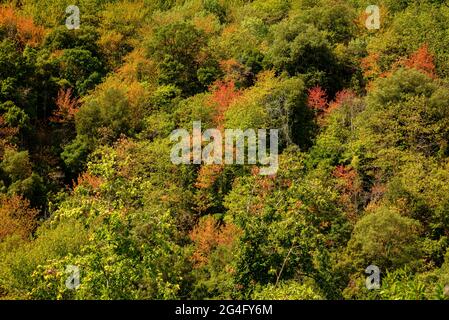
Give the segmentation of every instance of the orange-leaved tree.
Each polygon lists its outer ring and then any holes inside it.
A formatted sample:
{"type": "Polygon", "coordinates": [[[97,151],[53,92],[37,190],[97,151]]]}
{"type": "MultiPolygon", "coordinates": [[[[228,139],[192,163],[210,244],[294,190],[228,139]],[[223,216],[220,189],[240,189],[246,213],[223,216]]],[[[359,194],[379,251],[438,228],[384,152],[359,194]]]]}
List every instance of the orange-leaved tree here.
{"type": "Polygon", "coordinates": [[[407,59],[403,62],[406,67],[413,68],[423,73],[432,78],[436,77],[435,69],[436,69],[434,62],[434,58],[430,52],[427,44],[424,44],[407,59]]]}
{"type": "Polygon", "coordinates": [[[225,247],[230,248],[235,242],[240,234],[239,229],[231,223],[219,225],[216,219],[212,216],[207,216],[201,220],[197,226],[190,232],[190,239],[195,243],[195,251],[193,252],[192,259],[194,263],[197,267],[207,264],[210,254],[219,247],[225,247]]]}
{"type": "Polygon", "coordinates": [[[36,25],[33,21],[33,19],[19,15],[16,11],[12,6],[0,6],[0,34],[4,33],[8,38],[17,40],[21,47],[23,48],[28,45],[29,46],[34,47],[39,45],[43,39],[45,34],[45,29],[41,26],[36,25]]]}
{"type": "Polygon", "coordinates": [[[327,95],[326,91],[319,86],[316,86],[308,90],[308,99],[307,103],[309,107],[318,112],[318,113],[323,112],[327,109],[328,105],[327,100],[327,95]]]}
{"type": "Polygon", "coordinates": [[[31,234],[37,226],[36,218],[39,212],[37,209],[31,208],[29,200],[18,195],[14,195],[12,196],[3,196],[0,200],[0,240],[1,240],[10,235],[17,235],[24,239],[29,238],[31,234]]]}
{"type": "Polygon", "coordinates": [[[241,91],[236,89],[234,81],[222,82],[224,81],[217,81],[212,87],[212,95],[209,102],[215,109],[215,116],[214,120],[217,126],[221,128],[223,124],[224,119],[224,115],[227,110],[233,101],[234,101],[241,95],[241,91]]]}
{"type": "Polygon", "coordinates": [[[54,114],[50,117],[50,121],[58,123],[66,123],[74,121],[76,113],[78,112],[79,108],[78,109],[79,104],[78,100],[72,96],[73,91],[70,88],[66,90],[60,89],[58,95],[56,99],[56,103],[57,109],[52,113],[54,114]]]}

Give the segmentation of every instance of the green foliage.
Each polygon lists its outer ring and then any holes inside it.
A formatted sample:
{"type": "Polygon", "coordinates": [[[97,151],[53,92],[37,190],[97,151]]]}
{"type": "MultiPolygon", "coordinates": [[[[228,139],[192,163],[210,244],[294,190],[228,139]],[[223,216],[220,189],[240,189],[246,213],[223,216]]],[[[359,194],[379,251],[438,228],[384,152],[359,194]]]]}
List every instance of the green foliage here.
{"type": "Polygon", "coordinates": [[[225,115],[227,128],[238,128],[244,130],[251,128],[279,128],[281,131],[281,147],[293,143],[305,148],[310,145],[310,140],[314,130],[314,122],[312,112],[307,108],[304,83],[300,78],[279,79],[267,74],[264,78],[260,79],[255,86],[244,91],[243,96],[230,106],[225,115]]]}
{"type": "Polygon", "coordinates": [[[6,124],[11,127],[15,127],[19,129],[26,129],[29,125],[29,117],[23,110],[18,107],[11,101],[8,101],[0,105],[0,110],[4,112],[3,116],[6,124]]]}
{"type": "Polygon", "coordinates": [[[406,269],[400,269],[393,272],[388,272],[382,280],[382,289],[379,293],[382,299],[391,300],[422,300],[426,298],[426,292],[431,284],[424,281],[415,277],[406,269]]]}
{"type": "Polygon", "coordinates": [[[1,164],[1,167],[4,173],[9,177],[12,182],[23,179],[29,176],[31,172],[31,168],[28,151],[24,151],[18,152],[11,149],[6,151],[3,160],[1,164]]]}
{"type": "Polygon", "coordinates": [[[68,169],[67,171],[71,172],[73,175],[79,173],[84,169],[88,154],[89,154],[90,146],[89,140],[86,136],[82,135],[78,135],[75,140],[74,140],[69,144],[65,146],[64,150],[61,154],[61,158],[68,169]]]}
{"type": "Polygon", "coordinates": [[[167,111],[171,111],[176,104],[179,99],[181,95],[181,90],[173,85],[167,85],[165,86],[159,86],[153,94],[151,101],[152,105],[157,109],[167,111]]]}
{"type": "Polygon", "coordinates": [[[449,7],[440,0],[408,1],[379,0],[381,29],[365,30],[367,1],[313,0],[191,0],[76,0],[21,0],[0,9],[0,299],[444,299],[449,299],[449,162],[448,27],[449,7]],[[279,170],[272,176],[262,176],[257,165],[174,165],[170,159],[173,129],[192,130],[193,121],[201,121],[202,129],[279,129],[279,170]],[[375,264],[381,269],[381,289],[367,290],[365,268],[375,264]],[[67,5],[79,5],[82,25],[75,31],[65,27],[67,5]],[[66,285],[68,265],[80,268],[80,288],[71,291],[66,285]]]}
{"type": "Polygon", "coordinates": [[[252,2],[246,6],[242,9],[245,15],[255,17],[260,19],[266,24],[272,24],[276,22],[280,21],[287,16],[290,8],[291,0],[269,0],[265,1],[257,0],[252,2]]]}
{"type": "Polygon", "coordinates": [[[24,85],[21,83],[28,74],[28,66],[24,58],[16,46],[14,42],[6,38],[0,42],[0,97],[1,101],[13,100],[14,101],[20,97],[20,88],[24,85]]]}
{"type": "Polygon", "coordinates": [[[388,191],[386,195],[386,199],[395,204],[407,215],[422,221],[431,230],[439,235],[444,235],[443,230],[447,230],[447,216],[445,213],[448,199],[446,190],[447,170],[447,165],[439,164],[434,161],[430,161],[416,156],[416,160],[414,159],[408,163],[402,166],[401,170],[390,182],[388,191]]]}
{"type": "Polygon", "coordinates": [[[362,132],[360,138],[374,150],[385,149],[393,147],[402,150],[410,150],[428,155],[446,154],[446,149],[448,132],[446,130],[449,116],[447,89],[418,71],[410,69],[400,69],[388,78],[378,80],[376,87],[367,97],[367,109],[360,117],[362,132]]]}
{"type": "Polygon", "coordinates": [[[330,254],[338,243],[343,242],[348,235],[347,225],[336,202],[336,194],[317,180],[313,179],[309,180],[300,175],[294,175],[290,178],[288,170],[283,173],[286,168],[299,170],[303,167],[297,153],[291,151],[281,159],[279,178],[275,180],[261,179],[250,177],[238,180],[239,184],[235,186],[226,199],[226,205],[233,220],[243,231],[237,254],[237,282],[244,288],[242,294],[250,294],[255,284],[265,285],[283,280],[312,278],[317,286],[323,290],[329,298],[337,296],[335,279],[331,274],[330,254]],[[338,235],[343,238],[328,239],[334,235],[338,235]],[[283,181],[290,181],[287,186],[283,186],[283,181]],[[278,189],[275,193],[269,191],[278,189]]]}
{"type": "Polygon", "coordinates": [[[94,57],[90,51],[81,49],[65,49],[62,56],[56,59],[56,63],[60,64],[60,74],[59,72],[60,82],[64,80],[64,85],[68,85],[76,88],[79,94],[83,94],[87,93],[89,89],[93,89],[93,87],[101,81],[101,73],[103,72],[101,63],[98,58],[94,57]]]}
{"type": "Polygon", "coordinates": [[[32,166],[29,157],[28,151],[17,151],[13,149],[6,149],[1,164],[0,162],[0,167],[2,175],[2,186],[4,187],[4,191],[11,195],[23,195],[33,202],[31,204],[39,206],[44,204],[42,198],[45,192],[45,187],[42,178],[36,173],[32,171],[32,166]]]}
{"type": "Polygon", "coordinates": [[[309,8],[301,8],[297,13],[305,23],[316,25],[315,26],[319,30],[325,32],[326,36],[331,43],[347,42],[354,37],[357,28],[353,22],[356,18],[356,12],[354,8],[347,4],[346,1],[330,0],[325,0],[323,1],[319,1],[319,4],[309,8]]]}
{"type": "Polygon", "coordinates": [[[171,226],[169,215],[162,215],[156,219],[147,220],[146,224],[138,228],[133,226],[135,215],[125,217],[118,213],[99,218],[102,226],[93,232],[88,242],[81,251],[64,257],[60,260],[47,264],[33,273],[34,288],[31,294],[33,298],[42,299],[65,299],[69,298],[86,299],[137,299],[166,299],[173,298],[179,289],[175,282],[180,280],[182,273],[176,271],[172,268],[177,264],[178,248],[170,241],[171,235],[169,231],[171,226]],[[75,292],[67,289],[65,285],[66,274],[64,269],[68,265],[77,265],[81,271],[82,284],[75,292]],[[53,273],[49,275],[45,270],[54,269],[53,273]]]}
{"type": "Polygon", "coordinates": [[[252,298],[256,300],[322,300],[323,296],[318,293],[310,286],[296,282],[292,281],[288,281],[286,282],[281,282],[278,286],[270,285],[263,287],[257,291],[253,294],[252,298]]]}
{"type": "MultiPolygon", "coordinates": [[[[54,1],[46,0],[26,0],[22,2],[23,9],[26,14],[34,18],[35,21],[49,27],[55,27],[58,25],[65,23],[65,19],[68,15],[65,14],[66,7],[70,5],[78,5],[81,13],[84,13],[85,17],[90,17],[101,9],[108,1],[104,0],[79,0],[75,1],[65,0],[58,0],[54,1]]],[[[88,19],[84,19],[84,21],[88,21],[88,19]]]]}
{"type": "MultiPolygon", "coordinates": [[[[430,50],[435,57],[435,62],[438,74],[447,78],[449,70],[446,62],[448,58],[448,49],[441,45],[442,41],[446,41],[448,25],[445,22],[449,14],[449,7],[446,5],[439,6],[430,4],[427,0],[422,2],[409,2],[410,4],[406,9],[397,13],[394,18],[389,27],[385,29],[382,36],[372,38],[368,45],[369,52],[375,53],[379,55],[379,59],[378,63],[382,71],[387,71],[398,59],[414,52],[423,44],[428,44],[430,50]]],[[[396,1],[388,1],[391,5],[399,3],[396,1]]]]}
{"type": "Polygon", "coordinates": [[[77,131],[79,135],[83,135],[89,137],[94,137],[108,141],[115,140],[122,134],[131,134],[134,128],[133,124],[134,119],[132,118],[130,102],[121,88],[110,87],[102,91],[97,95],[94,95],[85,103],[76,116],[77,131]]]}
{"type": "Polygon", "coordinates": [[[69,49],[77,49],[90,51],[90,52],[95,54],[99,51],[97,43],[99,36],[98,32],[94,27],[90,26],[86,26],[82,28],[74,30],[70,30],[65,26],[59,26],[51,30],[51,32],[46,35],[43,46],[51,51],[69,49]]]}
{"type": "MultiPolygon", "coordinates": [[[[34,283],[32,275],[41,265],[45,264],[53,259],[59,259],[71,253],[76,253],[87,239],[86,231],[82,224],[72,220],[60,221],[57,226],[43,225],[37,232],[37,239],[32,242],[24,242],[12,237],[0,243],[0,254],[1,258],[0,267],[0,291],[3,297],[14,299],[24,299],[31,298],[29,289],[34,287],[34,283]]],[[[51,271],[46,268],[45,272],[51,271]]]]}
{"type": "Polygon", "coordinates": [[[353,234],[348,244],[348,250],[354,264],[362,266],[367,266],[371,264],[376,265],[383,270],[388,269],[394,269],[406,265],[416,266],[420,264],[419,258],[422,254],[418,243],[420,228],[419,223],[415,220],[401,216],[392,209],[381,207],[374,212],[368,213],[362,218],[355,225],[353,234]]]}
{"type": "Polygon", "coordinates": [[[221,24],[222,23],[226,22],[226,17],[227,15],[226,8],[220,4],[217,0],[204,0],[203,2],[204,8],[206,11],[211,13],[217,16],[221,24]]]}
{"type": "Polygon", "coordinates": [[[287,20],[284,20],[272,28],[270,48],[266,53],[266,64],[274,67],[277,72],[286,72],[291,76],[303,74],[309,87],[320,85],[325,88],[332,94],[336,93],[342,87],[345,80],[344,70],[337,59],[327,38],[326,32],[318,29],[313,25],[305,23],[300,17],[293,17],[287,20]]]}
{"type": "Polygon", "coordinates": [[[174,85],[178,87],[183,91],[184,95],[190,95],[202,91],[205,85],[209,84],[215,77],[218,72],[215,61],[209,58],[204,61],[200,61],[200,56],[205,53],[204,51],[206,44],[206,34],[190,23],[186,22],[174,22],[174,23],[161,27],[150,41],[147,48],[148,55],[152,57],[158,61],[160,72],[158,82],[163,85],[174,85]]]}

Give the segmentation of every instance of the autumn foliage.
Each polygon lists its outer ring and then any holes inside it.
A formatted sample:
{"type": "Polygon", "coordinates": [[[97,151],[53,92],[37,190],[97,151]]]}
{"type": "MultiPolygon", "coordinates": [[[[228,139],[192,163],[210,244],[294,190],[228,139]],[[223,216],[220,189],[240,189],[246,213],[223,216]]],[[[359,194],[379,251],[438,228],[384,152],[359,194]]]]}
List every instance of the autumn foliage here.
{"type": "Polygon", "coordinates": [[[19,131],[19,129],[15,127],[11,127],[5,123],[5,120],[3,116],[0,116],[0,138],[2,141],[6,141],[10,139],[12,137],[16,135],[19,131]]]}
{"type": "Polygon", "coordinates": [[[346,208],[348,215],[351,219],[355,219],[355,215],[357,212],[357,203],[360,192],[361,192],[359,178],[356,170],[352,168],[342,165],[337,165],[333,172],[334,177],[337,178],[337,186],[341,194],[340,199],[341,202],[346,208]]]}
{"type": "Polygon", "coordinates": [[[411,1],[379,0],[380,29],[366,28],[373,17],[365,0],[253,0],[237,1],[215,0],[81,0],[4,0],[0,2],[0,299],[85,300],[238,300],[319,299],[338,300],[396,300],[449,299],[449,62],[449,9],[441,0],[411,1]],[[367,290],[365,269],[371,265],[380,268],[381,290],[367,290]],[[69,290],[66,279],[69,275],[67,266],[79,266],[81,279],[78,290],[69,290]],[[80,28],[72,30],[64,24],[77,16],[70,3],[80,8],[80,28]],[[202,161],[190,161],[201,144],[202,161]],[[198,121],[203,134],[200,142],[194,138],[198,121]]]}
{"type": "Polygon", "coordinates": [[[224,115],[231,103],[237,99],[241,94],[241,92],[235,88],[235,84],[233,81],[225,82],[219,81],[215,83],[210,100],[211,105],[215,108],[215,116],[214,121],[218,126],[222,126],[224,119],[224,115]]]}
{"type": "Polygon", "coordinates": [[[199,222],[199,224],[190,232],[190,239],[195,243],[195,250],[192,256],[193,261],[197,267],[201,266],[207,263],[210,255],[216,248],[221,246],[225,247],[229,247],[233,245],[239,234],[239,229],[234,225],[230,223],[222,225],[218,224],[215,218],[211,216],[207,216],[199,222]]]}
{"type": "Polygon", "coordinates": [[[17,235],[24,239],[28,239],[37,225],[36,218],[38,214],[38,210],[30,207],[30,203],[27,199],[17,195],[9,197],[2,197],[0,201],[0,240],[1,240],[8,236],[17,235]]]}
{"type": "Polygon", "coordinates": [[[72,89],[68,89],[66,90],[60,89],[57,96],[56,100],[56,104],[57,108],[50,119],[52,122],[61,123],[66,123],[74,121],[75,116],[79,109],[78,108],[79,103],[77,99],[72,97],[72,89]]]}
{"type": "Polygon", "coordinates": [[[78,187],[82,186],[89,189],[96,190],[99,188],[104,181],[102,178],[93,175],[87,172],[84,172],[78,177],[76,182],[74,182],[73,190],[74,189],[75,191],[78,187]]]}
{"type": "Polygon", "coordinates": [[[202,166],[198,175],[197,182],[196,180],[195,186],[200,189],[206,189],[212,187],[215,182],[223,170],[223,166],[221,165],[208,165],[206,166],[202,166]]]}
{"type": "Polygon", "coordinates": [[[328,105],[327,100],[327,96],[326,91],[319,86],[316,86],[308,90],[308,98],[307,103],[310,108],[317,111],[318,113],[323,112],[327,109],[328,105]]]}
{"type": "Polygon", "coordinates": [[[434,59],[432,55],[429,51],[427,43],[425,44],[416,51],[406,60],[404,62],[405,67],[413,68],[423,73],[432,78],[436,78],[434,59]]]}
{"type": "Polygon", "coordinates": [[[424,44],[414,52],[407,58],[401,58],[394,62],[390,69],[382,72],[379,65],[380,53],[370,53],[367,57],[363,58],[361,62],[361,66],[364,71],[364,77],[371,78],[377,76],[384,78],[389,76],[397,70],[398,68],[403,67],[415,69],[425,74],[431,78],[436,78],[436,68],[433,55],[430,53],[429,49],[428,44],[424,44]]]}
{"type": "Polygon", "coordinates": [[[26,17],[20,16],[13,7],[7,6],[2,6],[0,9],[0,32],[6,33],[7,37],[15,39],[24,47],[26,45],[34,47],[40,44],[45,34],[45,29],[42,27],[34,24],[33,19],[26,17]]]}
{"type": "Polygon", "coordinates": [[[334,99],[330,104],[329,102],[329,106],[326,110],[326,113],[329,113],[334,110],[345,104],[350,103],[356,98],[356,95],[352,90],[344,89],[337,93],[334,99]]]}

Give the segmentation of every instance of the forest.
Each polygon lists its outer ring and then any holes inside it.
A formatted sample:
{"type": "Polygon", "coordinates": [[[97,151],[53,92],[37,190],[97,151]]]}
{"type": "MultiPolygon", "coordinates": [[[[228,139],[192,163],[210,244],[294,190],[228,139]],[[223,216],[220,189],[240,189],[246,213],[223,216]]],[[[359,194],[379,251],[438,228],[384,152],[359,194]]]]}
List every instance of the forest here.
{"type": "Polygon", "coordinates": [[[210,299],[263,300],[449,300],[449,1],[433,0],[0,0],[0,300],[205,300],[210,299]],[[198,120],[204,129],[279,129],[278,171],[263,176],[260,164],[172,163],[170,155],[173,144],[169,136],[175,129],[191,130],[198,120]],[[379,272],[370,278],[372,267],[379,272]],[[377,287],[368,286],[374,278],[377,287]]]}

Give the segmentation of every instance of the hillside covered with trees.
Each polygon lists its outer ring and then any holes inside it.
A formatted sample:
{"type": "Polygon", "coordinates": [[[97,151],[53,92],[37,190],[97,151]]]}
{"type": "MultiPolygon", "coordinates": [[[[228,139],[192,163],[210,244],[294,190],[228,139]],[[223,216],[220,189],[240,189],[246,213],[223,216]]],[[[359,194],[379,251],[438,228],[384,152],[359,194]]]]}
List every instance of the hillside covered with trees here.
{"type": "Polygon", "coordinates": [[[272,0],[0,0],[0,299],[449,299],[449,4],[442,0],[272,0]],[[203,128],[279,129],[279,169],[275,175],[261,175],[259,165],[175,164],[170,160],[172,130],[183,128],[190,130],[194,121],[201,121],[203,128]],[[367,289],[365,268],[374,264],[381,272],[380,289],[367,289]],[[380,8],[380,28],[367,28],[369,5],[380,8]],[[79,8],[79,26],[69,28],[66,21],[73,12],[66,11],[71,4],[79,8]],[[74,289],[67,285],[68,268],[79,268],[79,285],[74,289]]]}

